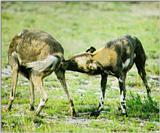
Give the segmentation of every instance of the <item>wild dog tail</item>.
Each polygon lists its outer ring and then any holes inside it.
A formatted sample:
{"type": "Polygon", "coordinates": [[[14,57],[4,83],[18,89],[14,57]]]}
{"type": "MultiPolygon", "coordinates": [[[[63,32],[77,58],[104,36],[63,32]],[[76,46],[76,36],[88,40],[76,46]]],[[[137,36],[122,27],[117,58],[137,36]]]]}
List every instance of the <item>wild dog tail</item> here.
{"type": "Polygon", "coordinates": [[[145,66],[146,56],[146,55],[141,42],[137,37],[133,37],[135,38],[135,42],[136,46],[135,51],[136,56],[135,59],[136,66],[139,66],[144,67],[145,66]]]}

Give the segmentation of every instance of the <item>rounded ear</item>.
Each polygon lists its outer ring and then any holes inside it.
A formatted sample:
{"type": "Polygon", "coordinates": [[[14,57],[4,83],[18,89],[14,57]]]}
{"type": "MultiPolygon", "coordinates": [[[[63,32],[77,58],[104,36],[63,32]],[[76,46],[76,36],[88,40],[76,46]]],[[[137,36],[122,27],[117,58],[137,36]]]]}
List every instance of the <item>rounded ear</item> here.
{"type": "Polygon", "coordinates": [[[91,47],[86,50],[86,52],[90,53],[94,53],[92,52],[96,51],[96,48],[95,48],[91,46],[91,47]]]}

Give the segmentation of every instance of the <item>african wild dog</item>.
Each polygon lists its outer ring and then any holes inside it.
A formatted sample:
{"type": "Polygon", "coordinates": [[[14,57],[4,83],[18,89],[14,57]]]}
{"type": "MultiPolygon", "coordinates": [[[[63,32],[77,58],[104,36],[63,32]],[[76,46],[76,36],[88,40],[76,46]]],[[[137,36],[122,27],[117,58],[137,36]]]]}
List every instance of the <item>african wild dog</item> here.
{"type": "Polygon", "coordinates": [[[48,99],[47,95],[43,87],[43,79],[54,71],[57,77],[61,83],[67,96],[68,97],[71,109],[71,114],[75,116],[75,111],[73,106],[73,102],[70,96],[66,85],[65,76],[65,72],[61,67],[61,63],[64,59],[63,55],[64,51],[60,43],[55,40],[52,36],[47,33],[42,31],[28,30],[23,30],[22,32],[17,35],[13,38],[9,47],[8,54],[8,60],[12,70],[12,80],[11,91],[8,106],[8,110],[11,110],[12,104],[15,98],[17,80],[18,78],[18,73],[20,73],[30,81],[30,110],[34,110],[35,96],[34,92],[34,88],[38,89],[40,92],[41,96],[41,100],[39,105],[35,113],[35,115],[39,115],[39,114],[44,106],[48,99]]]}
{"type": "Polygon", "coordinates": [[[126,108],[126,104],[125,100],[126,94],[125,81],[127,72],[131,69],[134,63],[135,63],[138,70],[138,72],[144,83],[145,87],[146,87],[148,96],[150,95],[150,89],[147,82],[146,78],[145,65],[146,58],[144,50],[141,43],[138,38],[130,36],[131,35],[126,35],[126,36],[107,42],[107,44],[102,48],[97,50],[93,47],[92,47],[85,52],[74,56],[68,60],[66,60],[63,64],[63,68],[66,70],[76,71],[89,74],[92,75],[101,74],[101,89],[102,93],[97,111],[93,112],[92,114],[98,115],[102,109],[103,108],[107,79],[108,75],[112,75],[118,78],[119,82],[120,94],[121,108],[122,114],[123,114],[127,115],[126,108]]]}

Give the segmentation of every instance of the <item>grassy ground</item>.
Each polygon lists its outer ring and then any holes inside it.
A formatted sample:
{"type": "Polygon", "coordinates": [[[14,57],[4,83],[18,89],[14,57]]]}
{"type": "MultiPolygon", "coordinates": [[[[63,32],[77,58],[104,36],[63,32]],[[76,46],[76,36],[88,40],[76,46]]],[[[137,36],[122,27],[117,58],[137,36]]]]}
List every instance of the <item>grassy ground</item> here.
{"type": "MultiPolygon", "coordinates": [[[[13,132],[97,132],[118,132],[122,131],[131,132],[139,132],[160,131],[159,116],[159,103],[160,99],[159,92],[159,78],[160,42],[159,38],[160,32],[160,17],[158,13],[160,9],[160,3],[150,2],[133,3],[123,2],[50,2],[43,2],[39,3],[27,2],[2,2],[2,85],[1,89],[2,105],[2,131],[13,132]],[[11,112],[4,112],[7,104],[10,88],[10,70],[7,64],[7,50],[10,42],[13,36],[18,33],[24,28],[39,29],[46,31],[55,37],[64,47],[66,59],[75,54],[84,51],[91,45],[97,48],[104,46],[105,42],[125,34],[129,34],[137,36],[141,41],[146,52],[148,59],[146,63],[146,68],[149,82],[152,89],[152,100],[148,100],[146,97],[146,91],[138,74],[135,65],[128,74],[126,86],[127,90],[127,99],[128,117],[121,116],[118,109],[119,103],[119,91],[117,79],[110,76],[108,82],[107,87],[104,111],[96,118],[89,115],[97,106],[100,92],[100,76],[90,76],[78,73],[66,72],[67,83],[70,92],[74,100],[76,110],[79,116],[75,118],[70,117],[67,98],[60,84],[55,77],[54,73],[45,79],[45,90],[47,91],[49,98],[47,104],[43,110],[40,117],[35,117],[31,111],[29,111],[29,96],[28,81],[21,76],[19,78],[17,89],[16,98],[11,112]]],[[[39,93],[36,96],[36,106],[39,101],[39,93]]]]}

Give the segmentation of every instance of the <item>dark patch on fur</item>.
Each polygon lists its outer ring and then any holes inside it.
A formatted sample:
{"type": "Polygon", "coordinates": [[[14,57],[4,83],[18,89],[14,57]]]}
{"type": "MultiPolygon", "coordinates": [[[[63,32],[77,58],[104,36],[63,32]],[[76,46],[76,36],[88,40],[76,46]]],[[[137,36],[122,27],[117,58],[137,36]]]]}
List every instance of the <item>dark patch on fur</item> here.
{"type": "Polygon", "coordinates": [[[20,66],[19,68],[19,72],[25,77],[28,79],[29,79],[32,69],[31,68],[27,68],[24,66],[20,66]]]}
{"type": "Polygon", "coordinates": [[[63,62],[62,68],[65,70],[74,70],[72,71],[76,70],[75,71],[78,69],[78,64],[73,60],[65,60],[67,61],[63,62]]]}

